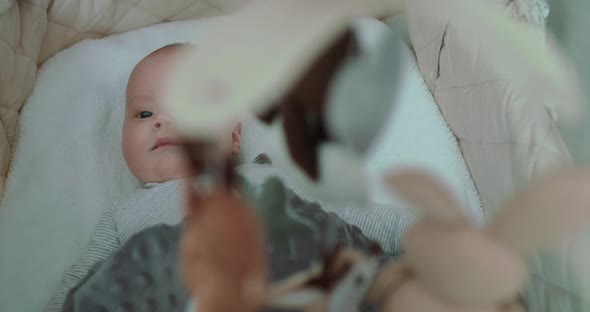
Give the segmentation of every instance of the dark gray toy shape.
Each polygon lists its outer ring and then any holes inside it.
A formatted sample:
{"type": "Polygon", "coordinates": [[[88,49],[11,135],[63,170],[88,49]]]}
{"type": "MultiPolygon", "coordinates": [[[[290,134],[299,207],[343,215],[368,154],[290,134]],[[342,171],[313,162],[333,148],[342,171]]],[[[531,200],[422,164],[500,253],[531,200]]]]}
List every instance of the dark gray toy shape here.
{"type": "Polygon", "coordinates": [[[319,237],[317,225],[295,212],[292,206],[291,200],[291,191],[286,189],[282,181],[278,177],[274,176],[267,179],[263,184],[259,193],[254,202],[255,208],[264,225],[266,237],[273,249],[277,248],[285,251],[289,251],[292,257],[297,257],[294,245],[295,238],[313,241],[318,240],[319,237]]]}

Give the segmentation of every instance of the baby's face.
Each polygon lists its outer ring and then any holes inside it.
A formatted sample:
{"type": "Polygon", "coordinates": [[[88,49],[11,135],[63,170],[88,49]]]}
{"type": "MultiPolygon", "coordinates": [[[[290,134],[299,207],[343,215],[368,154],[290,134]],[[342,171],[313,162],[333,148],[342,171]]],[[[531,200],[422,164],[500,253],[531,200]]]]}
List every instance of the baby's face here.
{"type": "Polygon", "coordinates": [[[126,99],[126,111],[124,120],[122,148],[125,159],[131,172],[143,183],[154,182],[162,182],[185,177],[189,174],[185,157],[183,150],[179,144],[179,138],[173,128],[170,117],[166,111],[166,104],[164,100],[164,93],[169,74],[179,55],[179,51],[171,50],[158,53],[145,58],[135,67],[128,81],[126,99]]]}

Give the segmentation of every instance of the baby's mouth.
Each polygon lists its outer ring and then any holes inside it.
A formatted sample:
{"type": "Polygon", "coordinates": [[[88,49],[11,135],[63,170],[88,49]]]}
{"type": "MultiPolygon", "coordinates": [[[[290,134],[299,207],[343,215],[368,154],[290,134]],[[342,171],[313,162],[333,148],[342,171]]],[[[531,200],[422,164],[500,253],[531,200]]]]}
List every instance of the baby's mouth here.
{"type": "Polygon", "coordinates": [[[176,147],[180,146],[180,142],[176,140],[174,140],[170,138],[159,138],[154,145],[151,150],[154,150],[167,147],[176,147]]]}

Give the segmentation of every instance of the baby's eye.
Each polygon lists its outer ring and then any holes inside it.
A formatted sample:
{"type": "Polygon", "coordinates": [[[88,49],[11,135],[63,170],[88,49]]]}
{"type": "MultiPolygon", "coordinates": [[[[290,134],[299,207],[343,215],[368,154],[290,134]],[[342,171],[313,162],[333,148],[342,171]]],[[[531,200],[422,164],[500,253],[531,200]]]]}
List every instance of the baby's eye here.
{"type": "Polygon", "coordinates": [[[143,119],[151,117],[153,115],[152,112],[146,111],[142,111],[136,116],[139,118],[143,119]]]}

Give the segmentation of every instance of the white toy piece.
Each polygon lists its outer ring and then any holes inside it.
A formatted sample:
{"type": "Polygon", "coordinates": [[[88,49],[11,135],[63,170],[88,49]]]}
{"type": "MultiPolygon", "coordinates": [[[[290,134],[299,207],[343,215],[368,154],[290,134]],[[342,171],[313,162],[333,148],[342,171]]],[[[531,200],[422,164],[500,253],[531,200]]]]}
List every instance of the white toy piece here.
{"type": "Polygon", "coordinates": [[[392,0],[282,0],[276,1],[258,0],[252,2],[237,13],[211,22],[209,31],[198,38],[195,43],[199,48],[180,64],[172,78],[167,102],[172,103],[170,111],[181,131],[187,137],[206,137],[245,112],[250,111],[262,112],[282,97],[301,75],[311,64],[315,57],[346,31],[351,17],[389,15],[400,10],[403,2],[392,0]]]}
{"type": "Polygon", "coordinates": [[[382,270],[369,298],[383,301],[385,311],[447,311],[484,312],[517,311],[522,308],[514,303],[527,278],[526,256],[553,246],[562,240],[570,238],[590,223],[590,171],[579,168],[561,170],[540,180],[530,188],[511,199],[485,228],[479,228],[467,221],[459,204],[443,184],[427,174],[410,170],[388,176],[388,185],[424,214],[423,218],[408,231],[405,244],[405,253],[401,264],[390,264],[382,270]]]}

